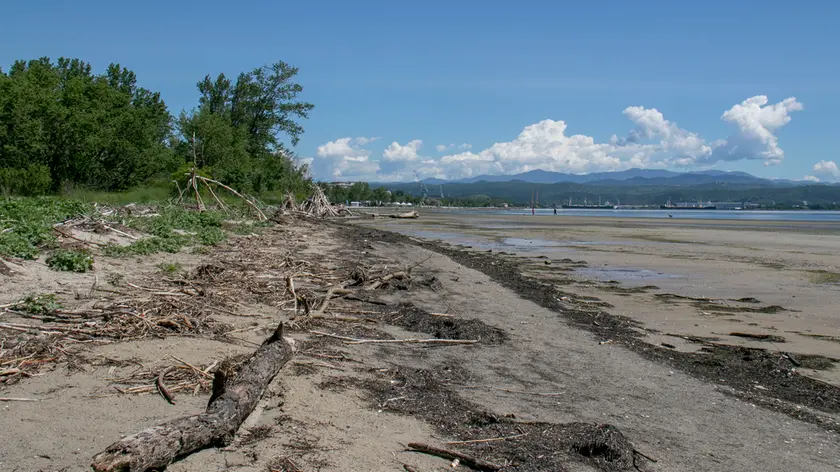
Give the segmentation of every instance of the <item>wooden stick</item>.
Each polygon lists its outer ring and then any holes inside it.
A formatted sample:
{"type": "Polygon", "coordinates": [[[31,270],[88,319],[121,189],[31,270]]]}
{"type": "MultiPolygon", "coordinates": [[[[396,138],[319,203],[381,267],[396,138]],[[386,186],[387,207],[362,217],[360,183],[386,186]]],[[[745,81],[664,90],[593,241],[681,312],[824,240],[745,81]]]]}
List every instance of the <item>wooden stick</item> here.
{"type": "Polygon", "coordinates": [[[200,375],[208,378],[212,378],[213,376],[206,372],[199,369],[193,365],[173,355],[171,355],[172,358],[177,361],[192,369],[194,371],[200,375]]]}
{"type": "Polygon", "coordinates": [[[472,444],[481,443],[485,443],[501,441],[515,439],[527,436],[527,432],[522,434],[514,435],[513,436],[499,437],[472,440],[458,441],[454,441],[446,442],[443,444],[451,445],[472,444]]]}
{"type": "Polygon", "coordinates": [[[495,387],[490,386],[466,385],[450,384],[459,388],[472,389],[485,389],[517,394],[523,394],[536,396],[553,397],[561,396],[565,394],[565,392],[533,392],[495,387]]]}
{"type": "Polygon", "coordinates": [[[212,445],[230,443],[240,426],[255,408],[268,385],[281,369],[292,358],[293,348],[282,338],[282,323],[275,331],[252,355],[233,379],[227,378],[224,372],[217,371],[218,382],[214,381],[215,391],[205,412],[180,418],[146,429],[114,443],[93,458],[92,467],[96,472],[145,471],[152,469],[163,469],[177,458],[212,445]]]}
{"type": "Polygon", "coordinates": [[[139,238],[130,234],[117,229],[110,226],[106,224],[103,224],[103,227],[109,230],[121,235],[129,238],[130,239],[137,240],[141,238],[139,238]]]}
{"type": "Polygon", "coordinates": [[[429,339],[417,339],[413,338],[409,339],[363,339],[346,337],[317,331],[309,331],[309,333],[321,336],[329,337],[342,340],[347,344],[359,344],[382,343],[409,343],[432,344],[474,344],[480,342],[477,340],[440,339],[435,338],[429,339]]]}
{"type": "Polygon", "coordinates": [[[199,176],[196,176],[196,178],[206,182],[211,182],[216,184],[232,193],[242,199],[258,213],[260,219],[264,221],[268,219],[264,213],[252,202],[235,190],[215,180],[199,176]]]}
{"type": "Polygon", "coordinates": [[[495,464],[455,451],[439,448],[421,443],[409,443],[408,447],[412,450],[432,455],[450,460],[458,459],[464,464],[476,470],[492,472],[501,470],[502,466],[495,464]]]}
{"type": "Polygon", "coordinates": [[[361,339],[354,341],[349,341],[345,344],[371,344],[406,343],[429,344],[474,344],[480,342],[476,340],[440,339],[393,339],[389,340],[387,339],[383,340],[375,339],[361,339]]]}
{"type": "Polygon", "coordinates": [[[104,244],[99,243],[92,241],[88,241],[74,236],[61,230],[57,226],[53,226],[53,230],[60,234],[61,236],[81,242],[85,244],[91,245],[104,246],[104,244]]]}
{"type": "Polygon", "coordinates": [[[209,191],[211,195],[216,201],[219,205],[222,210],[226,212],[224,213],[229,213],[229,211],[227,207],[219,198],[214,192],[211,186],[205,181],[203,181],[203,182],[209,191]]]}
{"type": "Polygon", "coordinates": [[[0,397],[0,402],[36,402],[41,401],[38,399],[30,398],[26,398],[4,397],[0,397]]]}
{"type": "Polygon", "coordinates": [[[295,291],[293,276],[286,277],[286,282],[287,288],[292,295],[294,300],[294,315],[296,316],[298,312],[298,299],[297,295],[295,291]]]}
{"type": "Polygon", "coordinates": [[[156,386],[158,391],[163,398],[168,402],[173,405],[175,405],[175,401],[173,395],[167,388],[164,383],[164,379],[165,375],[173,369],[173,367],[169,367],[160,372],[160,373],[157,377],[156,382],[156,386]]]}

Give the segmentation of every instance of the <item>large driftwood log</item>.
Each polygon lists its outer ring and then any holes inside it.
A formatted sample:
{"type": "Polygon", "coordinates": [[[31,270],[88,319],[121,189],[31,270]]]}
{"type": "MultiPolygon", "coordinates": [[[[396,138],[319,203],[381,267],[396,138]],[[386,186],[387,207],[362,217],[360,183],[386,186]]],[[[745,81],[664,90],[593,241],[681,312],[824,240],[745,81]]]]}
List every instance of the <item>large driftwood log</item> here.
{"type": "Polygon", "coordinates": [[[151,427],[118,441],[94,457],[92,467],[95,471],[128,471],[132,472],[163,468],[179,457],[209,446],[229,444],[240,426],[255,408],[268,385],[281,369],[292,358],[293,347],[282,338],[282,323],[271,336],[243,364],[237,375],[227,379],[225,369],[219,369],[214,380],[214,391],[204,413],[176,419],[158,426],[151,427]]]}

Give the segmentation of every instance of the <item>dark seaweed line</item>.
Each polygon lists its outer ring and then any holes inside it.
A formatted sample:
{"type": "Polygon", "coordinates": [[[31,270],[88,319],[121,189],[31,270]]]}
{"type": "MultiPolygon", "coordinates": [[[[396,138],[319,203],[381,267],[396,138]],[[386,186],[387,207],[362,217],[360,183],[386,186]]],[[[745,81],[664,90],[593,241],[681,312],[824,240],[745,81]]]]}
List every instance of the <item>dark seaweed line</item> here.
{"type": "Polygon", "coordinates": [[[795,366],[787,357],[762,349],[706,344],[704,354],[675,351],[646,342],[638,330],[640,324],[630,318],[603,312],[598,313],[569,309],[561,305],[558,298],[567,295],[551,285],[522,274],[518,265],[494,255],[471,252],[434,242],[416,240],[394,232],[339,223],[339,234],[353,241],[364,239],[417,246],[445,256],[460,264],[483,273],[501,285],[513,291],[523,298],[558,313],[575,326],[595,334],[602,339],[611,339],[646,358],[677,369],[704,381],[723,387],[721,391],[771,410],[780,412],[836,433],[840,433],[840,424],[810,409],[831,413],[840,413],[840,388],[800,375],[793,370],[795,366]],[[752,390],[757,383],[768,389],[759,394],[752,390]],[[798,404],[809,408],[796,408],[798,404]]]}

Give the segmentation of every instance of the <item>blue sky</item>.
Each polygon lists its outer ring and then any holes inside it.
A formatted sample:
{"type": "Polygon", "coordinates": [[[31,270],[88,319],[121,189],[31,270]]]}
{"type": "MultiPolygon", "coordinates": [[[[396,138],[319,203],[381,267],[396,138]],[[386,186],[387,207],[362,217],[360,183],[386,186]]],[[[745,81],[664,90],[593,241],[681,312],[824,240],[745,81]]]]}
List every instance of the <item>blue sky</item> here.
{"type": "Polygon", "coordinates": [[[296,153],[311,161],[317,178],[413,178],[413,168],[426,177],[459,177],[483,173],[509,173],[536,168],[580,173],[640,166],[682,169],[717,168],[748,171],[764,177],[837,179],[840,156],[840,29],[840,3],[825,1],[701,1],[501,2],[223,2],[208,0],[200,2],[13,2],[4,6],[0,42],[0,64],[42,56],[83,58],[100,71],[113,61],[137,71],[140,84],[161,93],[174,114],[197,103],[196,82],[206,74],[235,74],[280,59],[299,67],[304,99],[316,104],[296,153]]]}

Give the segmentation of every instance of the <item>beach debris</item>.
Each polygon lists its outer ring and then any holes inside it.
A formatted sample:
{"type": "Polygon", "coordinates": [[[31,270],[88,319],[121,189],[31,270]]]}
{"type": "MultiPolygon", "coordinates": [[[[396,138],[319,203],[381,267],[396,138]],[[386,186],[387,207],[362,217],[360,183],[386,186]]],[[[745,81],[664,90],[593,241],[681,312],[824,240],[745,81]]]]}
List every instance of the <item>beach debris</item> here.
{"type": "Polygon", "coordinates": [[[600,340],[599,345],[606,345],[613,344],[614,342],[613,338],[608,340],[601,341],[600,340]]]}
{"type": "Polygon", "coordinates": [[[502,470],[503,466],[488,462],[470,455],[447,449],[431,446],[427,444],[414,442],[408,444],[408,450],[427,454],[443,458],[449,460],[458,460],[465,465],[475,470],[492,472],[502,470]]]}
{"type": "Polygon", "coordinates": [[[254,409],[269,384],[293,355],[293,347],[283,339],[283,324],[281,323],[274,332],[242,365],[238,373],[230,378],[219,373],[214,379],[211,399],[204,413],[182,417],[144,430],[115,442],[93,458],[91,466],[96,472],[106,472],[127,470],[142,471],[165,468],[177,458],[214,444],[229,444],[241,425],[254,409]]]}
{"type": "Polygon", "coordinates": [[[402,343],[425,344],[475,344],[479,342],[478,340],[450,339],[440,339],[436,338],[426,339],[417,338],[401,339],[362,339],[349,337],[318,331],[309,331],[309,333],[319,336],[328,337],[345,341],[345,344],[351,345],[362,344],[389,344],[402,343]]]}
{"type": "Polygon", "coordinates": [[[156,382],[156,386],[158,391],[163,398],[169,403],[173,405],[175,404],[174,396],[172,394],[167,388],[164,383],[164,378],[166,374],[173,370],[173,367],[169,367],[160,372],[160,373],[157,377],[156,382]]]}
{"type": "Polygon", "coordinates": [[[732,332],[728,334],[731,336],[752,339],[759,341],[770,342],[777,342],[781,343],[786,342],[785,338],[781,336],[768,334],[763,334],[740,332],[732,332]]]}
{"type": "Polygon", "coordinates": [[[395,214],[390,215],[390,218],[403,219],[416,219],[420,216],[418,211],[411,211],[403,213],[395,214]]]}

